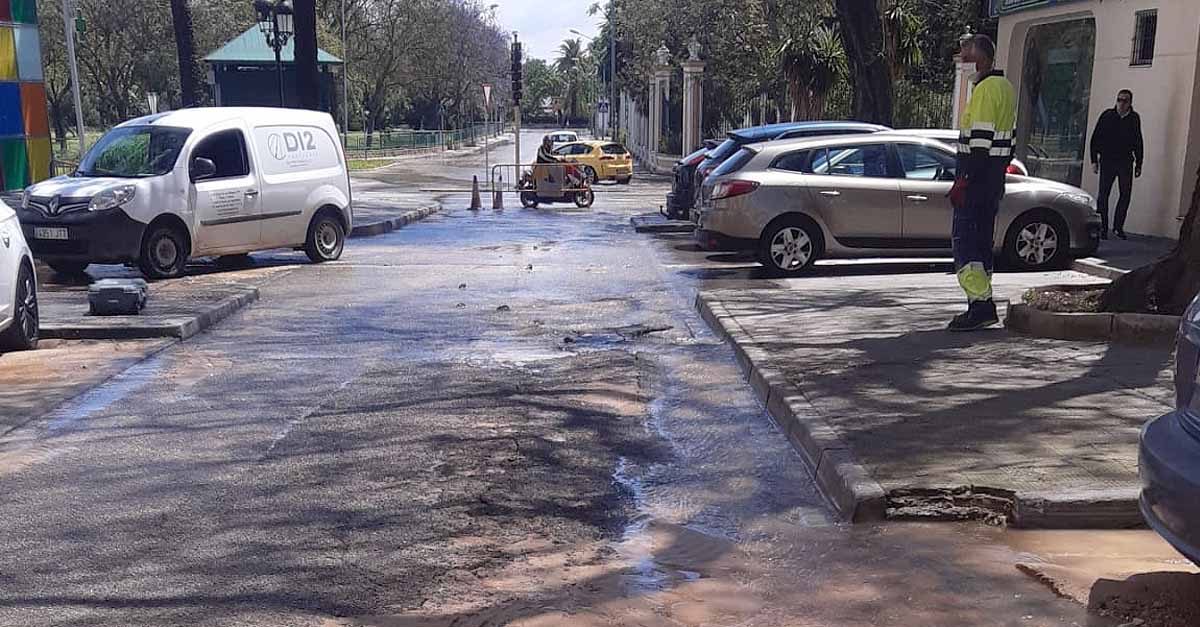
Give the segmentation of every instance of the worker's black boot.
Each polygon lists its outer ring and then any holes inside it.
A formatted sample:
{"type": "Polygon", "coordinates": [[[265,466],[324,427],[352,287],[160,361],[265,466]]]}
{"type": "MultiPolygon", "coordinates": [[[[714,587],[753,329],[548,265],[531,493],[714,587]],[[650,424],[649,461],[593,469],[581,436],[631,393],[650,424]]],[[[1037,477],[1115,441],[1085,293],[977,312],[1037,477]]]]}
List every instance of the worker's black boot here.
{"type": "Polygon", "coordinates": [[[948,330],[958,332],[980,330],[997,324],[999,320],[994,302],[990,299],[985,301],[977,301],[970,304],[968,311],[955,317],[948,326],[948,330]]]}

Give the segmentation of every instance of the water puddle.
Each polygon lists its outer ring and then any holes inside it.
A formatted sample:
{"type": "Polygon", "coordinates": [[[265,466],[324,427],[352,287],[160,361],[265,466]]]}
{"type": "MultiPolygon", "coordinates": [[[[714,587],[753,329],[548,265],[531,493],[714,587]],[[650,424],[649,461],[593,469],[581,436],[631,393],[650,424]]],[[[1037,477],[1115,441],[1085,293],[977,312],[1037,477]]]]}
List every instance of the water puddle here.
{"type": "Polygon", "coordinates": [[[158,357],[153,357],[135,365],[120,373],[107,383],[91,390],[51,412],[48,417],[47,430],[52,433],[62,431],[105,410],[114,403],[143,387],[158,377],[163,367],[163,360],[158,357]]]}

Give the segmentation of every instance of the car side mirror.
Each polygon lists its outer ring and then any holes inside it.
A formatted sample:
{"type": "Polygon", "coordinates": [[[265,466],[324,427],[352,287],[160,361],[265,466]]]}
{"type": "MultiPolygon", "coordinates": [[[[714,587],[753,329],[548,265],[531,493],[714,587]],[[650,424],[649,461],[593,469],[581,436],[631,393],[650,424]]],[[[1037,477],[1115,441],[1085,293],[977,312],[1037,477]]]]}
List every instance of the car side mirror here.
{"type": "Polygon", "coordinates": [[[954,169],[950,168],[939,168],[938,180],[943,181],[952,181],[956,180],[956,173],[954,169]]]}
{"type": "Polygon", "coordinates": [[[190,169],[191,181],[196,182],[211,178],[216,175],[217,171],[215,163],[210,159],[202,157],[198,157],[192,160],[190,169]]]}

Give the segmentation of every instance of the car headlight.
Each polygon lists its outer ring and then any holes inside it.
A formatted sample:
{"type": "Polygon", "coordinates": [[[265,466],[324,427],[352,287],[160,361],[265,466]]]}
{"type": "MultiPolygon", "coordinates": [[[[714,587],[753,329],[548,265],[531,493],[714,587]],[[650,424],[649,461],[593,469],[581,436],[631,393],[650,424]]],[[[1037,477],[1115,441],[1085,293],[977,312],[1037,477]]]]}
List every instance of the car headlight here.
{"type": "Polygon", "coordinates": [[[1097,211],[1097,206],[1096,199],[1088,193],[1082,192],[1067,192],[1059,196],[1073,203],[1088,207],[1094,211],[1097,211]]]}
{"type": "Polygon", "coordinates": [[[136,191],[136,187],[132,185],[125,185],[105,190],[94,196],[90,202],[88,207],[89,211],[103,211],[123,206],[133,199],[136,191]]]}

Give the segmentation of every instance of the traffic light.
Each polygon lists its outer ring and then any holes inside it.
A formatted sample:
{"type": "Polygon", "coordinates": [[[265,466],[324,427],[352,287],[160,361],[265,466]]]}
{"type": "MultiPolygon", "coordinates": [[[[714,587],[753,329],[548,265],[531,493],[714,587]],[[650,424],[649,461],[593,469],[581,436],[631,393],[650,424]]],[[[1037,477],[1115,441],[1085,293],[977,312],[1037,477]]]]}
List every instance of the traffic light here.
{"type": "Polygon", "coordinates": [[[512,62],[511,69],[513,102],[514,106],[519,106],[522,98],[522,48],[520,42],[514,42],[512,46],[512,62]]]}

